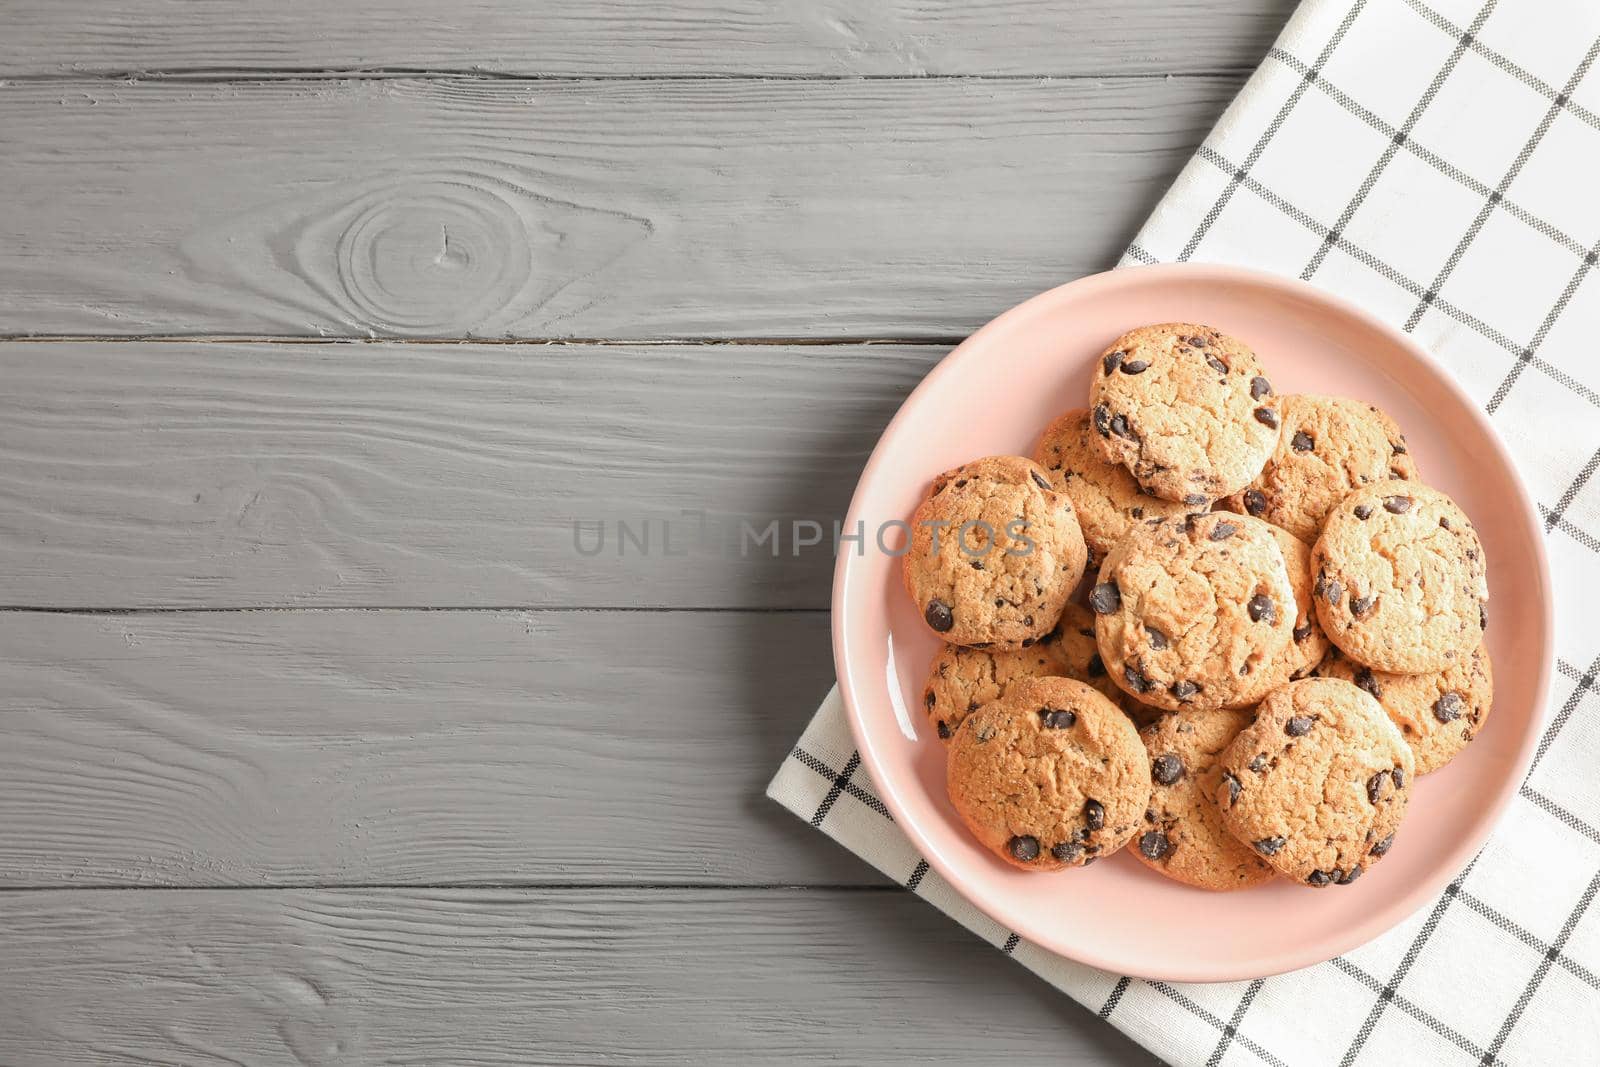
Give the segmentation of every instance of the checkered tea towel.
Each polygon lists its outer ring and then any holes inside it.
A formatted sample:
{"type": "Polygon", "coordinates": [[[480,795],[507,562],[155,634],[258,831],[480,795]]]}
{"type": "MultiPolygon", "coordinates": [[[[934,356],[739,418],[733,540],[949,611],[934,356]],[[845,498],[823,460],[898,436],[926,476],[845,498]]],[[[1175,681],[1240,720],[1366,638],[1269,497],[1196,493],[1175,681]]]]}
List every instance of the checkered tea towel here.
{"type": "Polygon", "coordinates": [[[1410,332],[1450,368],[1508,441],[1544,517],[1557,589],[1557,669],[1546,730],[1527,780],[1489,844],[1443,895],[1399,928],[1340,958],[1277,978],[1225,985],[1179,985],[1110,975],[1039,950],[980,914],[933,873],[896,827],[860,767],[837,691],[828,697],[768,789],[772,797],[1174,1064],[1600,1064],[1600,633],[1592,610],[1600,597],[1600,184],[1600,1],[1588,0],[1307,0],[1140,233],[1124,262],[1199,260],[1242,264],[1294,275],[1344,295],[1410,332]]]}

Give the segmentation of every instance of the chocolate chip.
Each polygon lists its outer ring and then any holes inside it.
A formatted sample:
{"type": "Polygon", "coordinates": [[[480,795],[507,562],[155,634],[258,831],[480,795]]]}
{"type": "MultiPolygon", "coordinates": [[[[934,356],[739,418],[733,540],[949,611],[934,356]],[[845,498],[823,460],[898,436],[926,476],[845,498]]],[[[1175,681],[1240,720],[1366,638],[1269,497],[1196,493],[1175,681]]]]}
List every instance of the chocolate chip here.
{"type": "Polygon", "coordinates": [[[1131,663],[1126,663],[1123,672],[1125,681],[1129,690],[1135,694],[1142,694],[1150,688],[1150,683],[1141,670],[1131,663]]]}
{"type": "Polygon", "coordinates": [[[1465,703],[1460,693],[1451,691],[1443,694],[1433,705],[1433,712],[1436,719],[1442,723],[1448,723],[1459,718],[1465,707],[1465,703]]]}
{"type": "Polygon", "coordinates": [[[947,722],[941,719],[937,721],[937,731],[940,739],[949,740],[952,736],[952,732],[947,722]]]}
{"type": "Polygon", "coordinates": [[[1108,408],[1103,404],[1096,404],[1093,413],[1093,424],[1097,432],[1103,437],[1108,437],[1110,433],[1110,416],[1108,408]]]}
{"type": "Polygon", "coordinates": [[[1213,542],[1225,540],[1237,532],[1237,525],[1226,521],[1218,521],[1213,527],[1208,538],[1213,542]]]}
{"type": "Polygon", "coordinates": [[[1086,674],[1091,678],[1098,678],[1106,675],[1106,670],[1103,661],[1098,653],[1094,653],[1086,666],[1086,674]]]}
{"type": "Polygon", "coordinates": [[[1402,514],[1408,511],[1414,502],[1412,497],[1404,496],[1392,496],[1384,499],[1383,505],[1385,510],[1394,514],[1402,514]]]}
{"type": "Polygon", "coordinates": [[[1098,614],[1110,614],[1120,609],[1121,605],[1120,588],[1113,582],[1102,582],[1093,587],[1088,598],[1089,606],[1098,614]]]}
{"type": "Polygon", "coordinates": [[[1196,348],[1205,348],[1207,344],[1206,339],[1198,335],[1194,335],[1183,339],[1189,345],[1196,348]]]}
{"type": "Polygon", "coordinates": [[[1119,414],[1112,417],[1110,425],[1111,432],[1126,439],[1137,439],[1124,415],[1119,414]]]}
{"type": "Polygon", "coordinates": [[[1370,596],[1361,598],[1352,596],[1349,606],[1349,610],[1354,618],[1360,618],[1366,615],[1373,606],[1375,598],[1370,596]]]}
{"type": "Polygon", "coordinates": [[[1170,691],[1172,696],[1181,701],[1187,701],[1191,699],[1201,691],[1201,687],[1196,683],[1190,680],[1180,680],[1173,684],[1170,691]]]}
{"type": "Polygon", "coordinates": [[[1264,407],[1258,407],[1253,413],[1256,420],[1269,428],[1277,428],[1278,424],[1277,413],[1270,408],[1264,407]]]}
{"type": "Polygon", "coordinates": [[[1122,364],[1120,369],[1124,374],[1131,375],[1136,375],[1141,373],[1148,369],[1149,365],[1148,361],[1144,360],[1132,360],[1122,364]]]}
{"type": "Polygon", "coordinates": [[[1081,854],[1083,850],[1081,845],[1073,842],[1062,842],[1051,847],[1051,854],[1056,860],[1066,863],[1074,862],[1081,854]]]}
{"type": "Polygon", "coordinates": [[[1279,852],[1287,842],[1283,836],[1274,836],[1254,841],[1253,846],[1261,855],[1272,856],[1279,852]]]}
{"type": "Polygon", "coordinates": [[[1370,803],[1376,805],[1381,797],[1384,784],[1389,781],[1389,772],[1381,771],[1369,777],[1366,787],[1367,795],[1370,803]]]}
{"type": "Polygon", "coordinates": [[[1038,858],[1040,850],[1040,846],[1036,837],[1029,835],[1013,836],[1008,843],[1008,850],[1015,859],[1024,862],[1030,862],[1038,858]]]}
{"type": "Polygon", "coordinates": [[[1314,870],[1306,877],[1306,883],[1311,886],[1320,887],[1325,886],[1336,879],[1339,873],[1337,870],[1331,873],[1320,870],[1314,870]]]}
{"type": "Polygon", "coordinates": [[[1325,599],[1328,604],[1337,605],[1342,595],[1342,588],[1338,580],[1329,580],[1325,572],[1319,572],[1314,592],[1325,599]]]}
{"type": "Polygon", "coordinates": [[[1222,781],[1226,785],[1229,806],[1236,803],[1242,792],[1242,785],[1238,778],[1230,773],[1225,772],[1222,777],[1222,781]]]}
{"type": "Polygon", "coordinates": [[[1182,503],[1187,506],[1196,507],[1204,506],[1208,504],[1208,498],[1202,494],[1188,494],[1183,499],[1182,503]]]}
{"type": "MultiPolygon", "coordinates": [[[[1250,387],[1251,398],[1258,400],[1273,393],[1271,384],[1265,377],[1257,376],[1252,379],[1250,387]]],[[[1276,425],[1275,419],[1268,425],[1276,425]]],[[[1260,410],[1257,414],[1259,419],[1260,410]]]]}
{"type": "Polygon", "coordinates": [[[1267,509],[1267,500],[1262,492],[1254,489],[1244,491],[1243,500],[1247,513],[1256,517],[1263,515],[1267,509]]]}
{"type": "Polygon", "coordinates": [[[1149,831],[1142,835],[1139,841],[1140,852],[1147,858],[1151,860],[1159,860],[1167,854],[1170,848],[1170,844],[1166,836],[1159,831],[1149,831]]]}
{"type": "Polygon", "coordinates": [[[1480,630],[1486,630],[1487,626],[1487,619],[1486,606],[1480,601],[1480,630]]]}
{"type": "Polygon", "coordinates": [[[1172,785],[1182,778],[1185,769],[1182,760],[1174,754],[1165,754],[1153,760],[1151,769],[1152,777],[1159,785],[1172,785]]]}
{"type": "Polygon", "coordinates": [[[1066,729],[1074,726],[1077,720],[1076,714],[1072,710],[1044,708],[1038,712],[1042,727],[1048,729],[1066,729]]]}
{"type": "Polygon", "coordinates": [[[1448,531],[1453,529],[1452,525],[1447,517],[1441,516],[1439,519],[1439,526],[1448,531]]]}
{"type": "Polygon", "coordinates": [[[1154,650],[1160,651],[1168,648],[1169,642],[1166,634],[1158,629],[1146,625],[1146,630],[1149,646],[1154,650]]]}
{"type": "Polygon", "coordinates": [[[1400,789],[1404,787],[1404,773],[1402,769],[1397,767],[1390,772],[1392,778],[1396,789],[1400,789]]]}
{"type": "Polygon", "coordinates": [[[1370,517],[1374,509],[1372,503],[1364,503],[1356,506],[1353,510],[1354,515],[1359,519],[1365,521],[1370,517]]]}
{"type": "Polygon", "coordinates": [[[1048,491],[1052,489],[1051,482],[1037,471],[1030,471],[1030,475],[1033,481],[1042,489],[1048,491]]]}
{"type": "Polygon", "coordinates": [[[1285,732],[1292,737],[1298,737],[1303,736],[1310,732],[1314,724],[1314,720],[1307,716],[1293,716],[1285,723],[1285,732]]]}
{"type": "Polygon", "coordinates": [[[1270,625],[1276,622],[1276,610],[1274,602],[1264,594],[1256,594],[1247,603],[1247,611],[1251,620],[1255,622],[1265,622],[1270,625]]]}
{"type": "Polygon", "coordinates": [[[1314,630],[1311,623],[1308,621],[1302,626],[1297,626],[1292,633],[1293,640],[1297,643],[1303,642],[1309,638],[1314,630]]]}
{"type": "Polygon", "coordinates": [[[1099,801],[1092,799],[1087,799],[1084,805],[1083,811],[1088,829],[1092,831],[1097,831],[1103,829],[1105,825],[1105,809],[1099,801]]]}
{"type": "Polygon", "coordinates": [[[1248,765],[1248,769],[1257,773],[1263,773],[1268,769],[1269,763],[1269,757],[1264,753],[1259,753],[1252,759],[1248,765]]]}
{"type": "Polygon", "coordinates": [[[1122,351],[1115,351],[1105,355],[1103,359],[1104,374],[1109,375],[1115,371],[1127,354],[1122,351]]]}
{"type": "MultiPolygon", "coordinates": [[[[925,691],[925,707],[930,710],[933,708],[936,702],[936,695],[932,689],[925,691]]],[[[941,668],[941,674],[943,674],[943,668],[941,668]]]]}
{"type": "Polygon", "coordinates": [[[972,560],[970,563],[971,568],[977,570],[984,570],[983,562],[980,560],[972,560]]]}
{"type": "Polygon", "coordinates": [[[1291,446],[1295,452],[1306,452],[1311,451],[1314,447],[1314,441],[1311,436],[1302,431],[1297,431],[1293,436],[1291,442],[1291,446]]]}
{"type": "Polygon", "coordinates": [[[1228,373],[1229,369],[1228,365],[1214,356],[1208,356],[1206,359],[1207,364],[1213,369],[1220,373],[1224,374],[1228,373]]]}
{"type": "Polygon", "coordinates": [[[1372,847],[1369,851],[1369,854],[1375,857],[1381,857],[1387,853],[1391,847],[1393,843],[1395,835],[1391,833],[1372,847]]]}
{"type": "Polygon", "coordinates": [[[951,607],[942,601],[936,599],[930,601],[925,611],[925,618],[929,626],[934,630],[941,633],[948,632],[953,626],[954,621],[951,607]]]}
{"type": "Polygon", "coordinates": [[[1337,880],[1337,884],[1342,885],[1348,885],[1356,881],[1361,875],[1364,869],[1359,866],[1352,866],[1342,877],[1337,880]]]}
{"type": "Polygon", "coordinates": [[[1354,682],[1360,688],[1376,699],[1381,699],[1382,691],[1371,669],[1363,666],[1354,676],[1354,682]]]}

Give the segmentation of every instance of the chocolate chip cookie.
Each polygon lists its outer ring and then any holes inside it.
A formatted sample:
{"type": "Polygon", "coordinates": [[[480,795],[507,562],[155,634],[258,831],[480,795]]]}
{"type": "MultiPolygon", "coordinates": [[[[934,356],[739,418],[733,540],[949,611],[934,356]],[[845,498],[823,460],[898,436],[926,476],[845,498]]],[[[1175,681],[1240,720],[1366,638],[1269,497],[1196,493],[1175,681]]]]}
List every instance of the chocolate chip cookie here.
{"type": "Polygon", "coordinates": [[[948,789],[953,805],[975,837],[1005,861],[1026,870],[1052,870],[1084,865],[1123,846],[1135,833],[1151,790],[1149,759],[1133,725],[1108,699],[1084,683],[1062,677],[1020,680],[1004,696],[970,714],[955,733],[948,750],[948,789]]]}
{"type": "Polygon", "coordinates": [[[947,742],[967,716],[983,705],[1003,696],[1015,682],[1025,678],[1066,676],[1067,672],[1060,644],[1051,633],[1026,649],[1006,650],[977,649],[945,644],[933,658],[924,690],[924,707],[939,738],[947,742]]]}
{"type": "Polygon", "coordinates": [[[1101,656],[1114,681],[1143,704],[1169,709],[1235,706],[1256,696],[1256,675],[1273,663],[1291,640],[1297,617],[1294,593],[1281,549],[1267,524],[1245,516],[1219,512],[1145,523],[1135,528],[1108,556],[1089,595],[1101,656]]]}
{"type": "Polygon", "coordinates": [[[1203,325],[1173,323],[1141,327],[1121,336],[1104,352],[1092,378],[1090,403],[1093,438],[1105,460],[1125,466],[1143,487],[1163,499],[1199,505],[1242,490],[1260,474],[1281,435],[1278,402],[1255,354],[1241,342],[1203,325]]]}
{"type": "Polygon", "coordinates": [[[1280,653],[1264,667],[1250,675],[1256,681],[1249,694],[1241,699],[1241,705],[1253,704],[1268,692],[1286,682],[1309,677],[1323,660],[1331,646],[1316,617],[1309,545],[1274,525],[1270,529],[1283,555],[1294,595],[1295,615],[1291,638],[1280,653]]]}
{"type": "Polygon", "coordinates": [[[1250,711],[1212,709],[1167,714],[1140,732],[1151,759],[1152,792],[1141,831],[1127,847],[1144,864],[1180,882],[1205,889],[1224,891],[1246,888],[1272,879],[1276,872],[1255,851],[1225,830],[1215,799],[1221,779],[1220,754],[1254,718],[1250,711]]]}
{"type": "Polygon", "coordinates": [[[1310,543],[1317,539],[1325,516],[1350,491],[1373,483],[1395,479],[1417,480],[1417,469],[1396,423],[1379,408],[1350,398],[1291,394],[1280,399],[1281,435],[1261,474],[1244,490],[1220,502],[1226,509],[1259,517],[1310,543]]]}
{"type": "Polygon", "coordinates": [[[977,460],[939,475],[913,516],[911,540],[902,562],[904,582],[927,626],[942,639],[960,645],[1006,649],[1027,647],[1053,629],[1086,564],[1086,549],[1073,505],[1040,466],[1020,457],[998,456],[977,460]]]}
{"type": "Polygon", "coordinates": [[[1440,671],[1468,657],[1486,628],[1488,593],[1484,552],[1471,522],[1444,493],[1412,482],[1387,480],[1349,493],[1328,513],[1321,536],[1313,548],[1314,590],[1319,620],[1329,639],[1354,661],[1375,669],[1408,674],[1440,671]]]}
{"type": "Polygon", "coordinates": [[[1396,674],[1367,668],[1334,651],[1317,670],[1320,675],[1349,681],[1379,701],[1414,753],[1417,774],[1426,774],[1447,764],[1473,739],[1490,713],[1493,696],[1493,678],[1488,650],[1481,644],[1466,657],[1456,661],[1442,671],[1422,674],[1396,674]]]}
{"type": "Polygon", "coordinates": [[[1259,706],[1255,722],[1240,733],[1222,754],[1216,800],[1226,829],[1284,876],[1309,886],[1348,885],[1389,850],[1405,810],[1415,769],[1413,753],[1376,700],[1351,683],[1331,678],[1312,678],[1290,683],[1269,693],[1259,706]]]}
{"type": "Polygon", "coordinates": [[[1050,471],[1057,484],[1074,503],[1090,556],[1090,569],[1098,565],[1136,522],[1146,519],[1175,517],[1205,506],[1205,501],[1198,498],[1190,504],[1160,499],[1146,492],[1123,465],[1106,461],[1095,441],[1088,409],[1075,409],[1060,416],[1045,430],[1034,453],[1034,460],[1050,471]]]}

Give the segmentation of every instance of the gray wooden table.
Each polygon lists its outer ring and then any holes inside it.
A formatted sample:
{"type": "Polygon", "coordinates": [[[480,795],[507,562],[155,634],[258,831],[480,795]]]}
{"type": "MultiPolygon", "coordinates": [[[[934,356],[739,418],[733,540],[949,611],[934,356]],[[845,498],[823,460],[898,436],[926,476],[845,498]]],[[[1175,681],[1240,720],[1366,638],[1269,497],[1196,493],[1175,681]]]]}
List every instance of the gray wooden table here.
{"type": "Polygon", "coordinates": [[[1024,295],[1108,266],[1283,23],[1290,0],[657,0],[277,0],[9,0],[0,7],[0,937],[0,1063],[355,1063],[1146,1062],[1123,1038],[763,799],[762,787],[830,682],[827,547],[771,552],[576,550],[573,521],[752,524],[838,517],[869,448],[906,391],[963,335],[1024,295]]]}

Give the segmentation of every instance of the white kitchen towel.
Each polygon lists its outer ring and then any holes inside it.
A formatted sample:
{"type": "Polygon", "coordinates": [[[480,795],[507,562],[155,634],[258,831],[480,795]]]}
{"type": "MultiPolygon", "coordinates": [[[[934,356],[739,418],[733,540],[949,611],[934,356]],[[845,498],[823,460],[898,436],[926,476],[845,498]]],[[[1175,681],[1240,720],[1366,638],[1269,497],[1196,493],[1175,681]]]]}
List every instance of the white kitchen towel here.
{"type": "Polygon", "coordinates": [[[1557,667],[1546,731],[1526,783],[1488,845],[1436,902],[1373,943],[1326,963],[1265,981],[1182,986],[1109,975],[1037,949],[980,914],[929,869],[895,825],[865,778],[836,692],[825,701],[769,788],[769,795],[1167,1060],[1177,1064],[1600,1064],[1600,665],[1600,423],[1600,70],[1600,2],[1578,0],[1307,0],[1141,231],[1124,263],[1194,260],[1243,264],[1295,275],[1348,297],[1408,331],[1443,360],[1507,439],[1543,515],[1557,588],[1557,667]]]}

